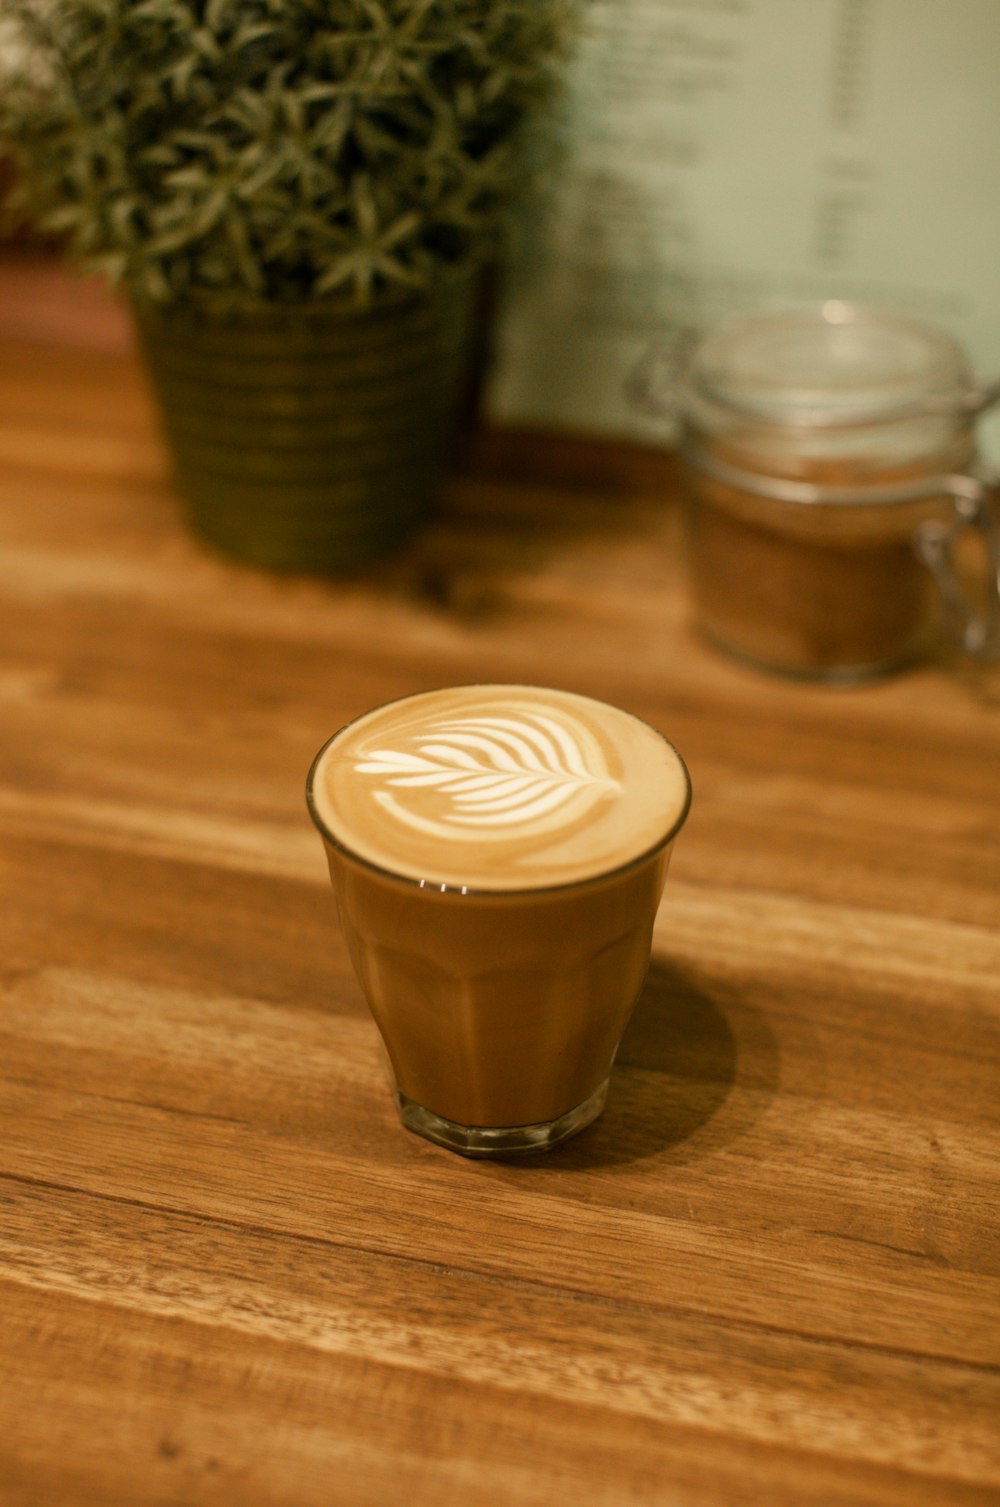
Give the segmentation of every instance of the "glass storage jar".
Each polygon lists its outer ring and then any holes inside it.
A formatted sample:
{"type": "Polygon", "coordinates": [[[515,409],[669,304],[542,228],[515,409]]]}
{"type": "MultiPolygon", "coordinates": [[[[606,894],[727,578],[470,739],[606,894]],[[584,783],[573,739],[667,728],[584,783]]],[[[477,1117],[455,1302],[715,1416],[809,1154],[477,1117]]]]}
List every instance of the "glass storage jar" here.
{"type": "MultiPolygon", "coordinates": [[[[968,653],[987,656],[995,645],[1000,587],[1000,551],[991,481],[977,470],[974,417],[1000,394],[1000,384],[976,384],[959,343],[936,327],[896,313],[841,301],[724,321],[675,355],[668,402],[679,421],[689,504],[689,556],[698,625],[718,647],[761,668],[811,679],[854,682],[890,671],[925,653],[940,631],[942,610],[951,609],[968,653]],[[979,533],[987,562],[987,588],[970,601],[956,567],[957,542],[968,531],[979,533]]],[[[646,371],[646,397],[663,401],[653,370],[646,371]]]]}

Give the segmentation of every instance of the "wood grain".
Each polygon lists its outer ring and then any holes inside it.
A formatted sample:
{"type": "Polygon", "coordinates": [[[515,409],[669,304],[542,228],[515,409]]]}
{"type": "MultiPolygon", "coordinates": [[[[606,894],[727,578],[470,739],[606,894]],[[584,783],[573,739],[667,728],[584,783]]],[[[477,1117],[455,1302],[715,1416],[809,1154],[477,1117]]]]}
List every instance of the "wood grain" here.
{"type": "Polygon", "coordinates": [[[689,629],[674,470],[668,456],[519,436],[476,436],[461,453],[437,518],[404,555],[342,582],[264,576],[213,556],[186,532],[123,312],[51,263],[0,264],[0,1502],[5,1507],[390,1507],[554,1507],[942,1507],[1000,1503],[1000,675],[950,656],[876,687],[833,692],[761,678],[718,659],[689,629]],[[472,678],[550,682],[616,701],[663,727],[690,763],[696,794],[658,919],[651,977],[621,1052],[608,1111],[592,1130],[535,1165],[470,1164],[404,1133],[394,1120],[376,1038],[337,935],[322,855],[305,817],[301,788],[311,755],[333,728],[381,699],[472,678]]]}

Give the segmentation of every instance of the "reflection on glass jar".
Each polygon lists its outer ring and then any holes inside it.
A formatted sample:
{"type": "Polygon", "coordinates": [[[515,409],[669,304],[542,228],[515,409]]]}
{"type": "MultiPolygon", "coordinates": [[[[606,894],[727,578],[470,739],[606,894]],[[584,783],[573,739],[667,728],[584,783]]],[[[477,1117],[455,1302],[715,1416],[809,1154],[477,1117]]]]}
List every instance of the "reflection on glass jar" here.
{"type": "Polygon", "coordinates": [[[699,627],[717,646],[764,669],[810,678],[849,682],[887,672],[925,653],[940,632],[943,608],[958,617],[963,645],[972,654],[990,653],[995,637],[1000,556],[989,482],[975,473],[974,416],[1000,394],[1000,386],[976,387],[960,346],[941,330],[885,311],[834,301],[811,307],[746,316],[717,326],[690,347],[672,378],[672,403],[680,422],[688,482],[690,564],[699,627]],[[988,561],[989,592],[978,610],[967,602],[954,567],[955,542],[970,528],[979,533],[988,561]]]}

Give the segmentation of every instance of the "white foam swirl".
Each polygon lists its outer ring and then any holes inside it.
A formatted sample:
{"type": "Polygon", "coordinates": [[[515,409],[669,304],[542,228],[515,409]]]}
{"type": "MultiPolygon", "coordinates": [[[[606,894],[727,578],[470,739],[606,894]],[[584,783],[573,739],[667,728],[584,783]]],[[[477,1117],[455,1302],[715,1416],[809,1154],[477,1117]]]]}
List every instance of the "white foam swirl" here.
{"type": "Polygon", "coordinates": [[[431,835],[451,839],[474,836],[479,840],[552,832],[574,822],[620,785],[610,775],[597,740],[573,719],[520,708],[517,715],[460,717],[430,723],[425,731],[411,736],[412,748],[372,750],[354,766],[357,773],[378,777],[383,787],[375,792],[375,800],[401,822],[431,835]],[[397,796],[385,786],[414,791],[413,799],[397,796]],[[434,791],[437,798],[416,797],[416,791],[434,791]]]}

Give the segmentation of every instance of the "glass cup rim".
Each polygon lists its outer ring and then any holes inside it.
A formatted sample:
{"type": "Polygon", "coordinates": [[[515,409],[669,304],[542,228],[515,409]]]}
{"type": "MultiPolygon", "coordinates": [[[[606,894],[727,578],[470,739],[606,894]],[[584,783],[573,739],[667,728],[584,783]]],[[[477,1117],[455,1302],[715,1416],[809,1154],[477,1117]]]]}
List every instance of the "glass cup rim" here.
{"type": "Polygon", "coordinates": [[[434,687],[392,698],[351,718],[326,739],[312,760],[306,778],[305,794],[307,810],[320,835],[330,846],[359,866],[383,878],[425,894],[464,898],[486,898],[499,901],[522,901],[527,897],[565,893],[598,885],[642,866],[670,845],[685,824],[692,802],[692,783],[687,764],[673,743],[647,720],[616,706],[617,710],[648,727],[672,752],[678,763],[684,784],[684,798],[679,814],[666,833],[636,855],[610,868],[568,882],[511,889],[424,880],[394,870],[365,857],[336,835],[322,819],[314,797],[315,776],[323,757],[334,742],[372,712],[439,691],[525,688],[544,691],[550,688],[556,694],[579,695],[591,700],[600,700],[585,693],[565,693],[549,687],[510,682],[470,682],[434,687]]]}

